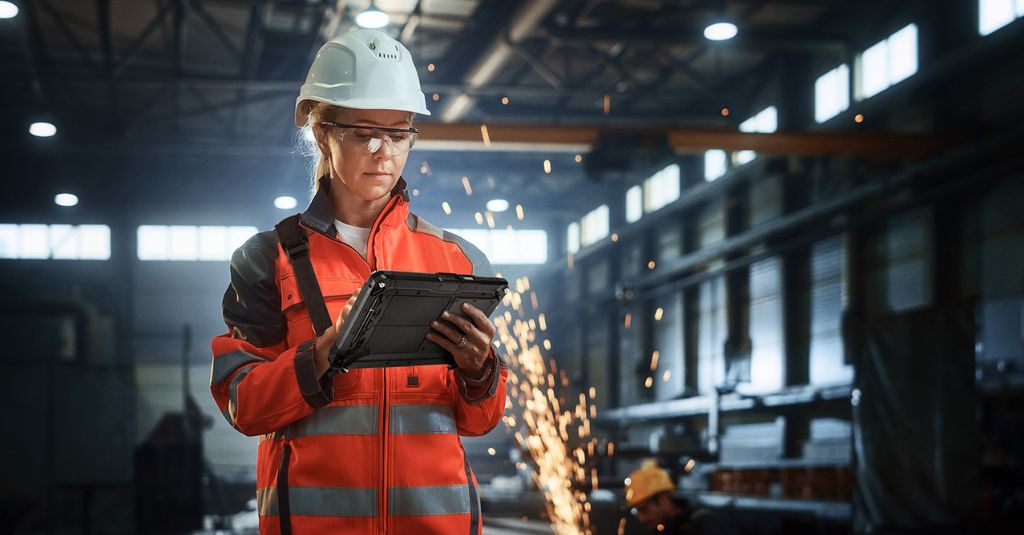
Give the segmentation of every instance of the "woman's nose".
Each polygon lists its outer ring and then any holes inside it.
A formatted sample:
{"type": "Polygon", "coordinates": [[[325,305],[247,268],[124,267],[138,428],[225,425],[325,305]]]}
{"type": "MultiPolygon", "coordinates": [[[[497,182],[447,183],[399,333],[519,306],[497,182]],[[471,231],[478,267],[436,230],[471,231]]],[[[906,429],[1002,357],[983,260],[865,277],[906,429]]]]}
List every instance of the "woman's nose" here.
{"type": "Polygon", "coordinates": [[[387,160],[391,158],[393,153],[392,152],[393,147],[390,138],[384,136],[380,148],[372,155],[377,159],[383,160],[387,160]]]}

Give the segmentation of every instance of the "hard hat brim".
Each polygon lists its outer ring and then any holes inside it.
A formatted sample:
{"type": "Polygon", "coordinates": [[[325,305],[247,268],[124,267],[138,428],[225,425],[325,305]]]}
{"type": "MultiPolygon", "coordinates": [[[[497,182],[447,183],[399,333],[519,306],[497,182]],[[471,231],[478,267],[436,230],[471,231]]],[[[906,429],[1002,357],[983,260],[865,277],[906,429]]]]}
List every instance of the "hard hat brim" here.
{"type": "Polygon", "coordinates": [[[397,105],[393,99],[349,99],[342,103],[336,102],[330,99],[313,96],[297,97],[295,109],[295,125],[299,127],[305,126],[307,121],[307,116],[302,111],[302,103],[305,101],[312,101],[321,102],[335,106],[356,109],[380,109],[402,111],[428,116],[432,115],[429,110],[424,106],[410,102],[397,105]]]}

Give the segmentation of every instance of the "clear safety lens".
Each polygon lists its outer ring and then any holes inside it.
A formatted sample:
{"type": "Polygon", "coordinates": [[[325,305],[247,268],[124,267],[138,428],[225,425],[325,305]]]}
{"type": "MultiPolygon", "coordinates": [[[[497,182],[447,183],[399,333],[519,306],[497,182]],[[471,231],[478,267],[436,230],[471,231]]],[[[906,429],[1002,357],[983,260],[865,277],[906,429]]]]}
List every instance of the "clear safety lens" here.
{"type": "Polygon", "coordinates": [[[341,140],[344,144],[354,149],[371,154],[375,154],[387,143],[389,151],[392,155],[402,154],[410,150],[414,144],[415,134],[402,132],[389,133],[385,135],[381,132],[368,129],[339,129],[342,134],[341,140]]]}

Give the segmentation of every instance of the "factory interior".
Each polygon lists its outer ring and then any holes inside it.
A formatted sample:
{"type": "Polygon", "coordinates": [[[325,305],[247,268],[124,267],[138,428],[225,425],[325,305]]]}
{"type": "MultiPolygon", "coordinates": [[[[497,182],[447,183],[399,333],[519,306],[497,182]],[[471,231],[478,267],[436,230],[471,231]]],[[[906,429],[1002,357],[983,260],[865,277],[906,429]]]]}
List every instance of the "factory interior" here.
{"type": "MultiPolygon", "coordinates": [[[[632,535],[677,531],[644,522],[644,510],[662,495],[687,513],[678,533],[749,535],[1020,534],[1024,511],[1024,0],[16,0],[0,2],[0,158],[4,169],[0,183],[0,396],[5,416],[0,534],[210,534],[287,532],[257,502],[259,438],[241,433],[211,393],[211,340],[230,332],[222,306],[236,253],[251,237],[306,209],[314,195],[317,149],[310,129],[295,126],[296,99],[322,44],[361,28],[375,28],[407,47],[426,103],[403,173],[411,213],[478,248],[510,288],[493,314],[493,349],[506,373],[504,414],[486,435],[460,437],[485,534],[632,535]],[[639,485],[663,485],[646,502],[630,502],[639,485]]],[[[380,534],[410,532],[381,524],[380,534]]]]}

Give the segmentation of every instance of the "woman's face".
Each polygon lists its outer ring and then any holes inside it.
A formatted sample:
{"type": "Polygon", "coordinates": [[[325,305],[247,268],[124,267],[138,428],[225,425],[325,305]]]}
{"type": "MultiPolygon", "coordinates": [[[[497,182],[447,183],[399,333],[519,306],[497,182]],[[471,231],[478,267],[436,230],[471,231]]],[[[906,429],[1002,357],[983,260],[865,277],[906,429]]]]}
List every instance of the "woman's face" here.
{"type": "MultiPolygon", "coordinates": [[[[319,127],[322,133],[321,151],[325,148],[322,143],[326,143],[326,154],[330,155],[334,184],[341,183],[352,195],[366,202],[372,202],[387,196],[395,186],[404,169],[408,156],[408,151],[401,154],[394,154],[389,144],[385,143],[374,153],[370,153],[353,143],[343,143],[339,138],[342,129],[329,127],[319,127]]],[[[326,121],[371,127],[410,128],[411,115],[408,111],[385,110],[363,110],[344,108],[335,108],[323,115],[322,120],[326,121]]],[[[346,135],[350,135],[354,132],[349,130],[346,135]]]]}

